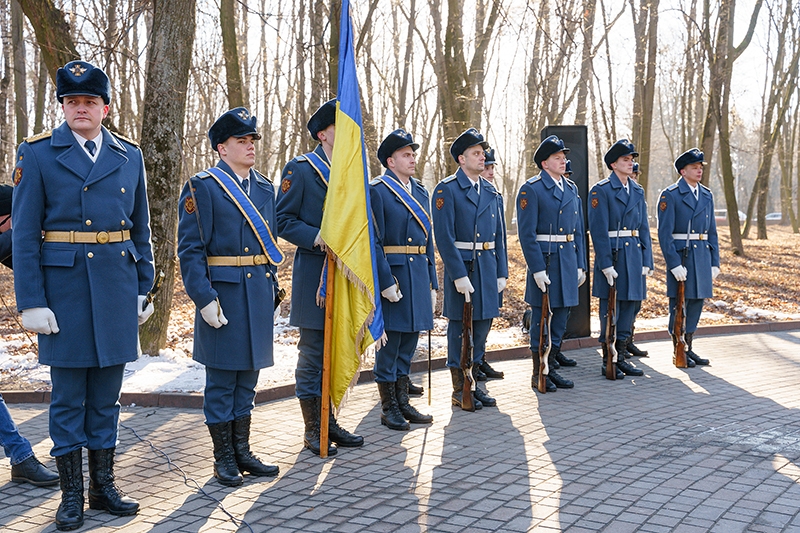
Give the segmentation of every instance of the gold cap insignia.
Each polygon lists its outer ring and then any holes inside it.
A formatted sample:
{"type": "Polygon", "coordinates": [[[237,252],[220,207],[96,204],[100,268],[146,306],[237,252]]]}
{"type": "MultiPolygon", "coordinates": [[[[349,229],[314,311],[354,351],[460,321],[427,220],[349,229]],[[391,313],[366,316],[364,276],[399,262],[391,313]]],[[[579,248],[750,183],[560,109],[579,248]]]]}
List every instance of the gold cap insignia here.
{"type": "Polygon", "coordinates": [[[74,76],[79,77],[87,70],[86,68],[79,64],[75,64],[70,70],[74,76]]]}
{"type": "Polygon", "coordinates": [[[245,110],[241,110],[238,114],[239,117],[243,120],[247,120],[249,119],[249,115],[247,111],[245,110]]]}

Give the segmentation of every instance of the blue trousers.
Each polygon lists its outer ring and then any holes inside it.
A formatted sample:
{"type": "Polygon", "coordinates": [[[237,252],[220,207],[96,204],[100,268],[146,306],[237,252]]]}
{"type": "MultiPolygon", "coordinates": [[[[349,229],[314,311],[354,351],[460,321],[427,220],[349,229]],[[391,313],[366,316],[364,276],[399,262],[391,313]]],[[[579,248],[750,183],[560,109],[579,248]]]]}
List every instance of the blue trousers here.
{"type": "Polygon", "coordinates": [[[300,337],[298,343],[299,355],[295,374],[296,382],[296,398],[303,399],[321,397],[321,388],[323,364],[324,338],[324,330],[320,329],[300,328],[300,337]]]}
{"type": "Polygon", "coordinates": [[[108,367],[74,368],[54,367],[50,368],[52,387],[49,420],[50,435],[54,445],[51,451],[52,457],[57,457],[85,447],[92,451],[117,447],[118,425],[120,407],[119,400],[125,365],[121,364],[108,367]]]}
{"type": "MultiPolygon", "coordinates": [[[[627,340],[631,335],[634,322],[637,313],[641,306],[641,301],[637,300],[617,300],[616,319],[616,339],[620,341],[627,340]]],[[[600,307],[599,311],[600,319],[600,330],[599,343],[605,343],[605,333],[608,310],[608,299],[600,299],[600,307]]]]}
{"type": "MultiPolygon", "coordinates": [[[[557,307],[551,309],[552,313],[552,317],[550,323],[550,333],[553,347],[560,347],[564,336],[570,311],[570,307],[557,307]]],[[[534,353],[538,353],[539,343],[540,326],[542,314],[542,307],[532,307],[530,338],[530,345],[531,349],[534,353]]]]}
{"type": "MultiPolygon", "coordinates": [[[[453,368],[460,368],[463,321],[450,319],[448,322],[447,335],[448,353],[447,366],[453,368]]],[[[483,351],[485,351],[486,340],[492,324],[492,319],[485,319],[483,320],[473,320],[473,365],[479,365],[482,361],[483,353],[480,354],[481,360],[477,359],[479,351],[478,347],[483,345],[483,351]]]]}
{"type": "Polygon", "coordinates": [[[34,455],[30,442],[20,434],[3,399],[0,394],[0,445],[9,459],[12,465],[17,465],[34,455]]]}
{"type": "MultiPolygon", "coordinates": [[[[685,299],[686,315],[686,324],[685,333],[694,333],[697,328],[705,299],[689,299],[685,299]]],[[[669,298],[669,311],[670,309],[668,330],[672,334],[674,325],[675,313],[677,302],[677,298],[669,298]]]]}
{"type": "Polygon", "coordinates": [[[232,371],[206,367],[206,384],[204,394],[204,412],[206,424],[211,425],[230,421],[250,415],[254,406],[255,390],[259,377],[259,370],[232,371]]]}
{"type": "Polygon", "coordinates": [[[404,376],[409,374],[411,361],[415,352],[420,332],[406,332],[386,331],[387,342],[376,354],[374,368],[375,381],[379,383],[389,383],[397,381],[397,376],[404,376]]]}

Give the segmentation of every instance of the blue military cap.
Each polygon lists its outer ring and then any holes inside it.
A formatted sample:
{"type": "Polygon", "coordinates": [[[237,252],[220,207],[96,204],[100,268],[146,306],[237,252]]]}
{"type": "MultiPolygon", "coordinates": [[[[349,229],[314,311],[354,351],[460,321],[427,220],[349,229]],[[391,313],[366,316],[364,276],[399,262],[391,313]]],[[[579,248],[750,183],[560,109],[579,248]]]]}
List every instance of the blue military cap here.
{"type": "Polygon", "coordinates": [[[697,148],[692,148],[682,154],[676,159],[674,165],[679,174],[681,169],[690,164],[697,163],[707,164],[704,160],[704,153],[697,148]]]}
{"type": "Polygon", "coordinates": [[[604,156],[604,161],[609,169],[612,170],[611,164],[617,161],[621,157],[628,155],[635,157],[639,155],[635,150],[634,144],[627,139],[620,139],[611,146],[604,156]]]}
{"type": "Polygon", "coordinates": [[[419,144],[415,143],[411,134],[401,128],[393,131],[385,138],[379,147],[377,153],[377,157],[384,167],[387,167],[387,160],[398,150],[410,145],[415,152],[419,148],[419,144]]]}
{"type": "Polygon", "coordinates": [[[313,139],[319,141],[317,136],[318,132],[323,130],[335,123],[336,113],[336,99],[334,98],[321,105],[314,113],[309,120],[307,124],[307,127],[313,139]]]}
{"type": "Polygon", "coordinates": [[[638,162],[634,162],[633,167],[633,173],[638,174],[640,171],[640,167],[638,162]]]}
{"type": "Polygon", "coordinates": [[[571,168],[571,161],[569,160],[566,161],[566,166],[565,173],[563,173],[567,176],[570,176],[573,172],[571,168]]]}
{"type": "Polygon", "coordinates": [[[255,140],[261,139],[261,135],[256,130],[257,120],[256,116],[250,114],[249,110],[244,107],[239,107],[230,110],[221,115],[214,123],[208,131],[208,136],[214,150],[217,150],[218,144],[224,143],[229,137],[244,137],[251,134],[255,140]]]}
{"type": "Polygon", "coordinates": [[[458,157],[464,153],[470,146],[479,145],[485,150],[489,148],[489,144],[484,139],[483,135],[476,128],[469,128],[457,137],[450,147],[450,152],[456,163],[458,163],[458,157]]]}
{"type": "Polygon", "coordinates": [[[485,150],[484,155],[485,153],[485,160],[484,164],[487,165],[495,165],[496,163],[496,157],[495,150],[494,148],[490,148],[485,150]]]}
{"type": "Polygon", "coordinates": [[[566,147],[563,141],[555,135],[550,135],[541,142],[534,154],[534,161],[539,169],[543,169],[541,163],[555,153],[562,152],[565,154],[569,153],[570,149],[566,147]]]}
{"type": "Polygon", "coordinates": [[[56,94],[59,102],[63,104],[63,97],[79,95],[100,97],[107,106],[110,102],[110,80],[103,70],[85,61],[76,60],[68,63],[63,67],[59,68],[56,75],[56,94]]]}

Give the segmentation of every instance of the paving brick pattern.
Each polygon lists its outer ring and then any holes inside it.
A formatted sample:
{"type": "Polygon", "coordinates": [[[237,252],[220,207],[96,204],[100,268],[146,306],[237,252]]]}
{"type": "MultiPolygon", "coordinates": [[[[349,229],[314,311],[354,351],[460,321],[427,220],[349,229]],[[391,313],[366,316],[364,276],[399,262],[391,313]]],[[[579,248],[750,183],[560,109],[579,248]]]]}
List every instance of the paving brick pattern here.
{"type": "MultiPolygon", "coordinates": [[[[635,362],[647,372],[644,377],[611,382],[601,377],[598,351],[585,348],[568,352],[580,365],[560,372],[576,382],[576,389],[539,396],[530,390],[531,361],[502,361],[493,366],[506,372],[506,379],[487,384],[499,407],[470,413],[451,408],[449,372],[435,371],[432,407],[423,399],[412,400],[420,410],[434,414],[433,426],[413,426],[410,432],[391,431],[379,424],[379,397],[374,384],[357,385],[339,421],[365,436],[367,443],[362,449],[341,449],[336,457],[323,461],[302,449],[303,425],[297,400],[285,398],[255,408],[252,444],[258,455],[280,465],[281,475],[275,479],[247,477],[242,487],[225,488],[212,478],[211,444],[199,409],[124,407],[117,465],[119,485],[142,503],[141,512],[134,517],[118,517],[87,509],[84,531],[157,532],[428,532],[541,531],[596,532],[800,532],[800,332],[786,331],[695,338],[695,350],[711,359],[713,367],[678,370],[671,365],[671,342],[642,342],[652,356],[635,362]],[[184,483],[182,475],[127,427],[168,455],[198,485],[184,483]],[[241,523],[234,523],[216,502],[199,493],[198,487],[220,502],[241,523]]],[[[0,461],[0,532],[52,532],[59,491],[11,483],[8,459],[0,461]]],[[[9,406],[23,433],[34,443],[36,454],[52,467],[45,405],[19,404],[9,406]]]]}

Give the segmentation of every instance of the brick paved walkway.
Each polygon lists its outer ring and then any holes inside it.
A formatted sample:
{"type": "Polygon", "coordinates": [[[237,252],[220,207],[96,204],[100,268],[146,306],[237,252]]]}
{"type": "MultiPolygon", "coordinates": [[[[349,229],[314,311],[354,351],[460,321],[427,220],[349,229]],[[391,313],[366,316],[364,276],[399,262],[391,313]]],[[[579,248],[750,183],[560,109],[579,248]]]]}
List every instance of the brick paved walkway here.
{"type": "MultiPolygon", "coordinates": [[[[121,421],[162,450],[209,494],[221,500],[226,510],[247,524],[235,525],[214,502],[202,496],[130,430],[121,428],[117,472],[121,487],[142,502],[138,516],[120,518],[87,509],[84,531],[161,532],[237,531],[435,532],[483,531],[656,532],[800,531],[800,332],[774,332],[695,338],[695,351],[711,358],[712,367],[680,370],[671,366],[671,342],[642,342],[652,356],[637,362],[647,375],[612,383],[600,377],[599,354],[588,348],[568,352],[581,363],[561,374],[575,380],[576,389],[541,396],[530,391],[531,361],[501,361],[494,366],[505,371],[508,378],[488,384],[500,407],[469,414],[449,407],[450,379],[446,370],[434,373],[433,407],[428,408],[423,398],[413,403],[436,418],[432,427],[416,426],[409,432],[390,431],[379,424],[378,390],[372,384],[358,385],[341,417],[344,426],[365,435],[367,443],[363,449],[341,449],[337,457],[324,461],[302,450],[302,423],[298,402],[291,398],[258,406],[254,412],[254,449],[281,467],[280,477],[266,481],[248,477],[240,488],[224,488],[212,479],[210,440],[198,409],[124,407],[121,421]]],[[[53,523],[59,491],[11,483],[8,459],[0,460],[0,530],[12,532],[56,531],[53,523]]],[[[31,404],[9,406],[17,422],[50,467],[46,407],[31,404]]]]}

